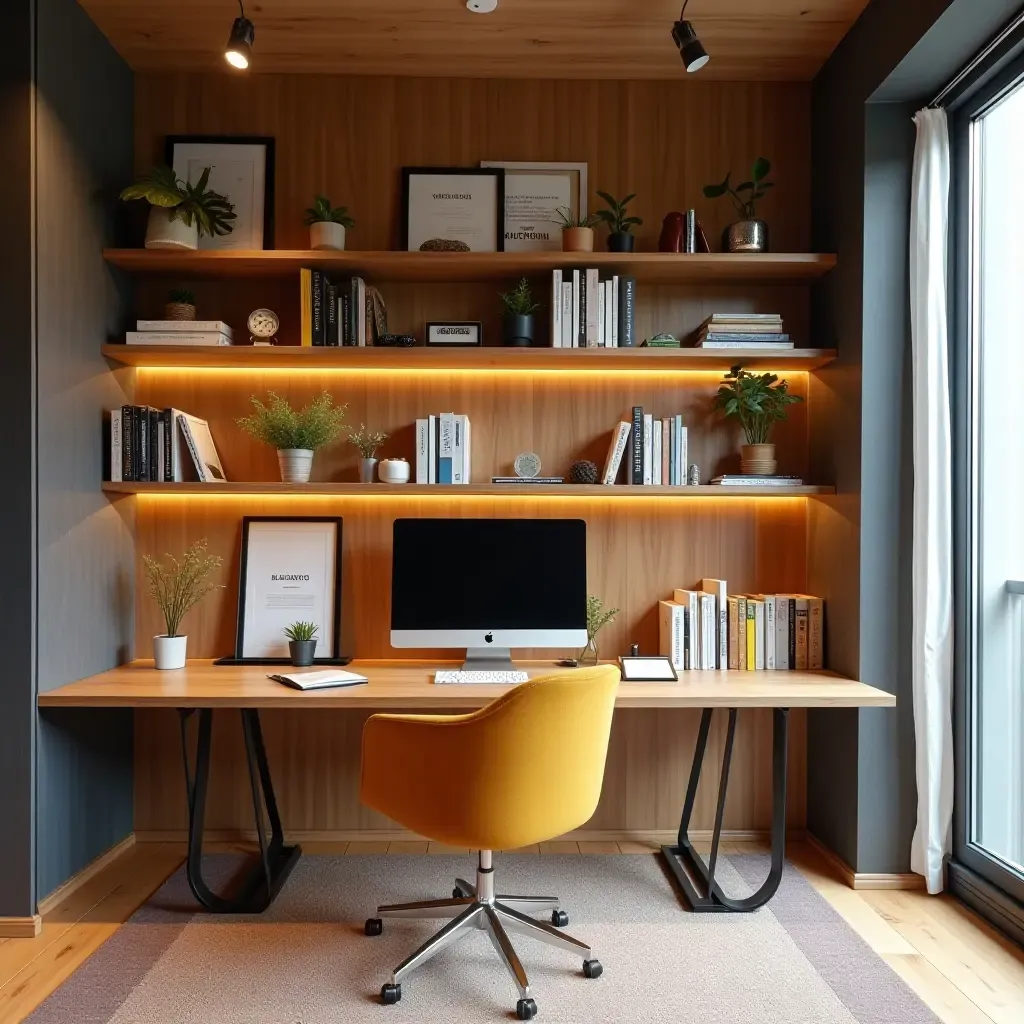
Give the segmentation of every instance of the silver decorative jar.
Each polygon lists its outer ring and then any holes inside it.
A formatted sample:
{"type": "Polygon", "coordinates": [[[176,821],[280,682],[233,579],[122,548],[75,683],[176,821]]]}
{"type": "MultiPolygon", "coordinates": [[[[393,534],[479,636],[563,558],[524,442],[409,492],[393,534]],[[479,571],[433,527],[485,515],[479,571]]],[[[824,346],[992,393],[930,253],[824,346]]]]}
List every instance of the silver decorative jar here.
{"type": "Polygon", "coordinates": [[[723,247],[727,252],[769,252],[769,232],[767,222],[760,220],[742,220],[729,225],[724,232],[723,247]]]}

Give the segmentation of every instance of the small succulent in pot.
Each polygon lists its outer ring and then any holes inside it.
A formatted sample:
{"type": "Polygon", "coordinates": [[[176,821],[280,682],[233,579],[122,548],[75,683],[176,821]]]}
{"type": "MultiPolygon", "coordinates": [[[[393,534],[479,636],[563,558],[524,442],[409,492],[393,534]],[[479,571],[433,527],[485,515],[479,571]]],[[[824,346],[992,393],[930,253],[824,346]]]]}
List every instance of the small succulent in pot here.
{"type": "Polygon", "coordinates": [[[596,216],[581,216],[575,213],[568,207],[557,207],[555,212],[562,227],[562,252],[592,252],[594,244],[594,234],[593,229],[598,220],[596,216]]]}
{"type": "Polygon", "coordinates": [[[769,252],[768,225],[762,220],[757,219],[757,203],[765,197],[767,190],[774,187],[774,183],[766,180],[771,170],[771,163],[765,157],[758,157],[752,166],[750,179],[734,187],[730,184],[731,172],[727,173],[723,183],[704,186],[703,192],[706,198],[712,199],[728,195],[738,212],[740,219],[726,228],[723,238],[723,245],[726,251],[737,252],[769,252]]]}
{"type": "Polygon", "coordinates": [[[500,298],[504,309],[503,326],[503,338],[505,346],[528,347],[532,345],[534,337],[534,314],[541,306],[534,300],[529,280],[523,277],[512,291],[500,294],[500,298]]]}
{"type": "Polygon", "coordinates": [[[196,317],[196,302],[194,293],[189,288],[180,287],[171,289],[168,293],[163,315],[167,320],[180,321],[194,321],[196,317]]]}
{"type": "Polygon", "coordinates": [[[362,422],[358,429],[350,432],[348,439],[360,452],[360,483],[372,483],[375,468],[377,463],[376,452],[380,445],[390,437],[384,432],[369,430],[362,422]]]}
{"type": "Polygon", "coordinates": [[[285,628],[284,632],[289,644],[289,650],[292,664],[297,667],[307,667],[313,663],[317,641],[318,625],[312,622],[297,621],[285,628]]]}
{"type": "Polygon", "coordinates": [[[310,236],[311,248],[315,250],[345,250],[346,230],[356,226],[345,206],[333,207],[329,198],[322,195],[316,195],[313,206],[305,210],[305,224],[310,227],[310,236]]]}
{"type": "Polygon", "coordinates": [[[633,228],[643,225],[643,219],[627,214],[627,205],[636,198],[636,193],[631,193],[620,202],[607,192],[598,191],[598,195],[606,204],[608,209],[597,211],[596,218],[606,224],[609,230],[608,249],[613,252],[633,252],[635,247],[635,239],[631,232],[633,228]]]}

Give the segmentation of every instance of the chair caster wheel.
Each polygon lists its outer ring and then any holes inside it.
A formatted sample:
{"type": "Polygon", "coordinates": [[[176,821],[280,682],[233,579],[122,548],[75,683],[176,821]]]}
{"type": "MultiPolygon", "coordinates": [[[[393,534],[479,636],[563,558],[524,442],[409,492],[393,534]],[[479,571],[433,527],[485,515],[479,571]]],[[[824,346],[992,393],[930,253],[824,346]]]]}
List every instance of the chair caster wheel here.
{"type": "Polygon", "coordinates": [[[381,1000],[386,1005],[393,1005],[399,1002],[401,998],[401,985],[386,984],[381,987],[381,1000]]]}
{"type": "Polygon", "coordinates": [[[457,899],[464,898],[463,892],[456,886],[452,891],[452,898],[457,899]]]}
{"type": "Polygon", "coordinates": [[[601,976],[603,972],[603,968],[599,960],[595,959],[583,961],[583,972],[586,978],[595,979],[601,976]]]}
{"type": "Polygon", "coordinates": [[[376,918],[371,918],[366,920],[364,927],[364,932],[366,936],[378,936],[382,934],[383,924],[382,919],[376,918]]]}
{"type": "Polygon", "coordinates": [[[553,910],[551,916],[551,922],[553,926],[563,928],[568,926],[569,922],[568,914],[563,910],[553,910]]]}
{"type": "Polygon", "coordinates": [[[537,1006],[534,999],[531,998],[527,999],[521,999],[517,1001],[516,1012],[518,1020],[531,1020],[537,1015],[537,1006]]]}

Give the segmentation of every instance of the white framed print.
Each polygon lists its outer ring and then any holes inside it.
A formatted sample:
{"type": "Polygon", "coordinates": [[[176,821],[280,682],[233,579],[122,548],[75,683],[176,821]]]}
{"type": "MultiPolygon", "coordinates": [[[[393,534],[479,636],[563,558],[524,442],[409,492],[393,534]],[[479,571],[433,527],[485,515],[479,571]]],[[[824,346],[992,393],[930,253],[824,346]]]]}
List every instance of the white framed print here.
{"type": "Polygon", "coordinates": [[[402,231],[401,248],[407,251],[457,251],[490,252],[504,251],[504,172],[500,169],[452,167],[404,167],[402,171],[402,231]]]}
{"type": "Polygon", "coordinates": [[[172,167],[179,178],[194,183],[199,179],[205,167],[212,167],[207,187],[227,197],[234,206],[236,217],[231,233],[221,236],[204,236],[199,239],[199,249],[234,250],[274,249],[274,185],[275,141],[273,137],[248,136],[173,135],[166,138],[166,163],[172,167]]]}
{"type": "Polygon", "coordinates": [[[557,212],[560,208],[568,210],[574,218],[585,219],[587,215],[588,184],[586,163],[549,162],[515,162],[481,161],[481,168],[502,168],[505,172],[505,206],[504,249],[509,252],[562,251],[562,224],[557,212]]]}

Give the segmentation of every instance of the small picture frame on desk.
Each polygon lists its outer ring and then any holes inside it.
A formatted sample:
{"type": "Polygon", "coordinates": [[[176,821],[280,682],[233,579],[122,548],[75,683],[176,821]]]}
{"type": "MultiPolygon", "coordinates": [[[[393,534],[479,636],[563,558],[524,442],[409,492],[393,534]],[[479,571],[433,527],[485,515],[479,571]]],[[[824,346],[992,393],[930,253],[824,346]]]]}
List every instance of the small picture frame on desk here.
{"type": "Polygon", "coordinates": [[[678,677],[676,671],[669,658],[661,656],[626,656],[618,658],[623,682],[678,682],[678,677]]]}

